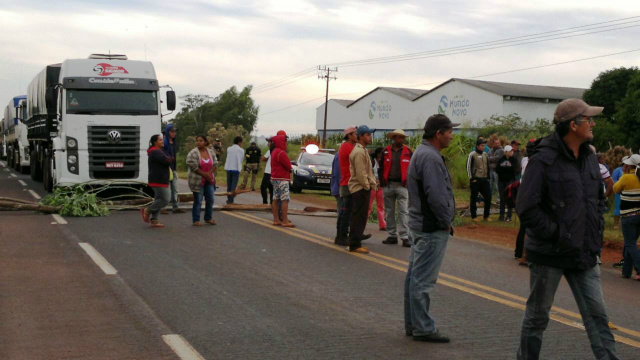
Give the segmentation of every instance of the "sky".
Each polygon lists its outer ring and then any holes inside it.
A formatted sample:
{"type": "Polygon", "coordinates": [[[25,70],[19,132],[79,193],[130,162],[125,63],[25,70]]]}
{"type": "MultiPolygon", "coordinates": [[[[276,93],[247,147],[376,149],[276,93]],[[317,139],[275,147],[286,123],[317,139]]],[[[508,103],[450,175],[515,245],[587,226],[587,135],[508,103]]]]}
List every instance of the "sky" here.
{"type": "MultiPolygon", "coordinates": [[[[506,0],[482,1],[351,1],[347,0],[301,1],[183,0],[179,1],[91,0],[22,0],[3,3],[0,14],[0,104],[8,103],[13,96],[24,94],[31,79],[48,64],[61,62],[65,59],[85,58],[92,53],[123,53],[131,59],[153,61],[160,84],[170,84],[178,95],[205,94],[214,97],[231,87],[254,86],[253,97],[260,110],[256,135],[269,135],[285,128],[290,134],[315,133],[316,108],[324,103],[326,82],[310,71],[277,88],[268,84],[311,68],[357,60],[401,55],[445,49],[631,18],[606,24],[593,34],[458,54],[361,66],[338,66],[337,79],[330,81],[329,98],[356,99],[379,86],[406,87],[429,89],[453,77],[465,78],[640,49],[640,16],[640,1],[540,0],[530,2],[506,0]]],[[[612,68],[640,65],[640,51],[560,65],[484,77],[480,80],[587,88],[599,73],[612,68]]]]}

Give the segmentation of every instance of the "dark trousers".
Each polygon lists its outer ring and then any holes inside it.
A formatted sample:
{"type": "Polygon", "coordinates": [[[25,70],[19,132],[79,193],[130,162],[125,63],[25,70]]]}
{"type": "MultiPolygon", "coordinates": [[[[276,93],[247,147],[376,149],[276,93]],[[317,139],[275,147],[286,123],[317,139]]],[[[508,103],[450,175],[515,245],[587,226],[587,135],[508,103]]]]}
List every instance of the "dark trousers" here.
{"type": "Polygon", "coordinates": [[[516,241],[515,253],[514,254],[516,258],[522,258],[523,254],[524,247],[524,243],[526,231],[526,227],[521,223],[520,222],[520,226],[516,241]]]}
{"type": "Polygon", "coordinates": [[[470,182],[471,195],[470,200],[470,209],[472,218],[476,218],[477,214],[477,204],[478,194],[482,194],[481,195],[484,201],[484,212],[483,216],[485,219],[489,217],[490,213],[491,199],[490,182],[488,178],[479,178],[474,181],[470,182]]]}
{"type": "Polygon", "coordinates": [[[269,174],[265,173],[262,180],[260,187],[260,189],[263,201],[263,204],[270,204],[272,203],[273,195],[273,186],[271,182],[271,174],[269,174]],[[268,190],[269,198],[268,203],[267,200],[267,192],[268,190]]]}
{"type": "MultiPolygon", "coordinates": [[[[229,171],[227,171],[227,192],[232,192],[236,190],[240,174],[239,172],[229,171]]],[[[235,196],[228,196],[227,204],[228,203],[229,204],[234,203],[234,200],[235,196]]]]}
{"type": "Polygon", "coordinates": [[[507,207],[507,218],[511,218],[512,214],[512,208],[507,204],[506,193],[505,189],[506,191],[507,186],[511,184],[511,181],[506,182],[500,181],[498,181],[498,187],[500,195],[500,219],[504,218],[505,211],[505,207],[507,207]]]}
{"type": "Polygon", "coordinates": [[[351,251],[360,247],[361,247],[361,242],[368,219],[368,210],[371,191],[366,191],[364,189],[351,194],[353,203],[350,224],[349,247],[351,251]]]}
{"type": "Polygon", "coordinates": [[[347,239],[349,235],[349,228],[352,212],[352,195],[350,195],[341,197],[341,205],[340,210],[338,214],[338,225],[337,223],[338,231],[338,236],[342,238],[347,239]]]}

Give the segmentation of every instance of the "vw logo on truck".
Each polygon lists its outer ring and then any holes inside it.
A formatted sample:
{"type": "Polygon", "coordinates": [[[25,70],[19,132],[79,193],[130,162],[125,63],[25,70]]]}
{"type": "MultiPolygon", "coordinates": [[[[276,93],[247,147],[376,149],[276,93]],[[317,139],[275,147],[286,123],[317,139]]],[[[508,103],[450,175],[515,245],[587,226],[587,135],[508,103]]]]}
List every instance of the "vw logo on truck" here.
{"type": "Polygon", "coordinates": [[[111,130],[113,131],[109,131],[107,135],[107,139],[110,143],[115,144],[120,142],[121,138],[121,134],[120,132],[116,130],[111,130]]]}

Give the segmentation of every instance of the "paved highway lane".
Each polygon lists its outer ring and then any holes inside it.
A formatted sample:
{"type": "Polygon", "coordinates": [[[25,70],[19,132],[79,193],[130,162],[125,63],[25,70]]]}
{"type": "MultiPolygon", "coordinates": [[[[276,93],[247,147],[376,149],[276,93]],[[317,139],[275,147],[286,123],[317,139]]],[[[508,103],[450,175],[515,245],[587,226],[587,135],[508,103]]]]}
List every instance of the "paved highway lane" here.
{"type": "MultiPolygon", "coordinates": [[[[355,256],[332,244],[334,219],[292,217],[300,229],[286,230],[270,226],[267,213],[214,213],[219,226],[191,227],[190,214],[162,216],[166,229],[149,229],[136,212],[120,212],[104,218],[68,218],[63,230],[73,238],[92,245],[118,272],[119,286],[129,289],[151,312],[151,320],[165,325],[169,332],[182,335],[205,359],[361,358],[514,359],[528,284],[528,271],[514,263],[510,250],[457,238],[450,241],[441,278],[435,292],[433,310],[441,330],[452,336],[452,344],[418,344],[404,336],[402,301],[404,274],[409,249],[379,244],[385,235],[373,228],[374,239],[367,241],[373,255],[355,256]]],[[[556,299],[556,321],[551,322],[545,336],[543,359],[585,359],[593,358],[586,335],[574,313],[576,309],[568,287],[563,283],[556,299]]],[[[612,321],[628,332],[616,331],[616,335],[626,342],[617,344],[622,359],[640,358],[640,339],[637,308],[640,284],[619,279],[617,272],[603,271],[603,283],[612,321]]],[[[237,198],[247,202],[256,202],[256,195],[250,194],[237,198]]],[[[85,265],[99,270],[88,256],[84,256],[85,265]]],[[[129,300],[122,300],[123,306],[129,306],[129,300]]]]}

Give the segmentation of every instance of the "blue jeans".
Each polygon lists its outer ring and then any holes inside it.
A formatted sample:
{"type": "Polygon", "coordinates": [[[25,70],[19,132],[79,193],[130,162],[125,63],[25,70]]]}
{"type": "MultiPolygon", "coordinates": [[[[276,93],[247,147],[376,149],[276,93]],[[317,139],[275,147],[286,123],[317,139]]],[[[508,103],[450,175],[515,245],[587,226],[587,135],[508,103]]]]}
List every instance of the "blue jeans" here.
{"type": "Polygon", "coordinates": [[[415,336],[426,335],[436,332],[435,319],[429,314],[430,300],[430,295],[436,283],[444,256],[449,236],[448,231],[438,231],[430,233],[425,233],[409,229],[409,238],[412,243],[411,252],[405,283],[404,306],[405,330],[415,336]]]}
{"type": "Polygon", "coordinates": [[[634,268],[640,270],[640,252],[637,246],[638,237],[640,236],[640,215],[621,217],[621,228],[624,239],[624,264],[622,270],[622,275],[629,278],[632,274],[634,268]]]}
{"type": "MultiPolygon", "coordinates": [[[[496,171],[490,171],[490,193],[492,198],[495,198],[493,197],[494,191],[494,187],[497,188],[498,186],[498,176],[496,171]]],[[[497,189],[497,196],[496,198],[499,203],[501,196],[499,189],[497,189]]]]}
{"type": "MultiPolygon", "coordinates": [[[[235,171],[227,171],[227,192],[233,192],[237,187],[240,175],[240,173],[235,171]]],[[[228,203],[233,203],[234,201],[235,196],[228,196],[227,204],[228,203]]]]}
{"type": "Polygon", "coordinates": [[[571,289],[577,304],[596,359],[617,359],[614,338],[608,325],[609,321],[607,315],[600,282],[600,269],[598,265],[588,270],[570,270],[535,264],[530,264],[530,294],[526,304],[526,308],[521,331],[520,345],[516,358],[523,360],[538,359],[542,343],[543,333],[549,321],[549,314],[559,282],[564,275],[571,289]]]}
{"type": "Polygon", "coordinates": [[[178,180],[177,172],[173,170],[173,180],[171,181],[170,182],[171,198],[170,202],[172,206],[172,209],[175,210],[179,208],[178,186],[178,180]]]}
{"type": "Polygon", "coordinates": [[[154,194],[154,201],[150,204],[149,209],[151,216],[151,220],[158,219],[159,212],[169,203],[171,192],[169,187],[152,187],[154,194]]]}
{"type": "Polygon", "coordinates": [[[205,211],[204,220],[208,221],[212,219],[212,209],[214,202],[214,189],[213,184],[207,183],[202,187],[200,192],[193,192],[194,198],[192,210],[192,218],[193,222],[200,221],[202,202],[204,196],[205,202],[205,211]]]}

